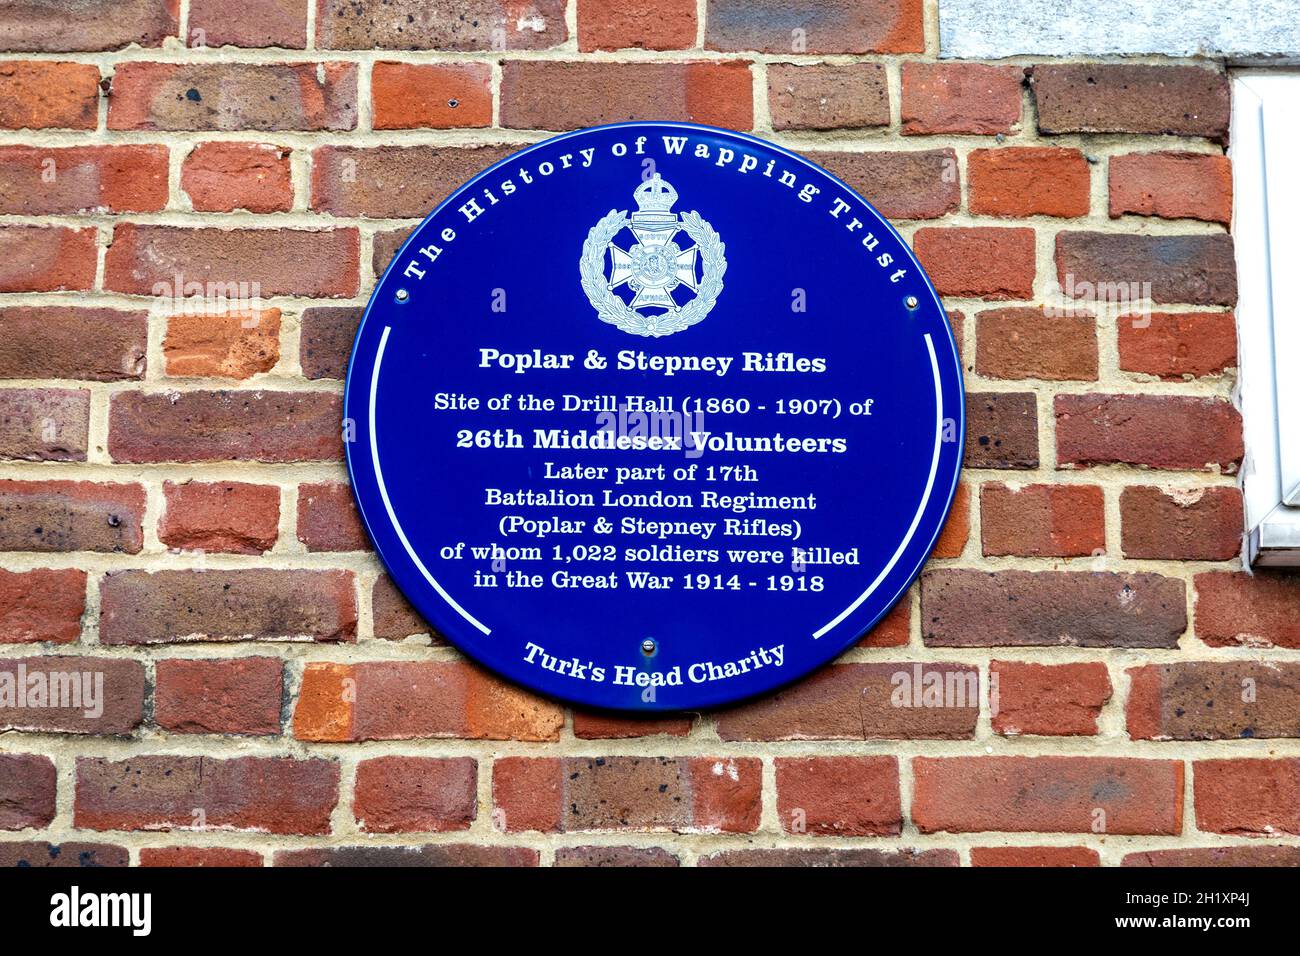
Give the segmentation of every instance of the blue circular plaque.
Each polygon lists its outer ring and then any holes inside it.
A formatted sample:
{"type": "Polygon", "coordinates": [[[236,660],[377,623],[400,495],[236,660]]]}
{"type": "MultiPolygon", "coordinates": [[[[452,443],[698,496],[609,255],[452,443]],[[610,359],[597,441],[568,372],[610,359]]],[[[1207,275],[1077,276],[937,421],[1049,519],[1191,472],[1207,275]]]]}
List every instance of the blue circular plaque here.
{"type": "Polygon", "coordinates": [[[729,131],[677,123],[629,123],[575,132],[529,146],[470,180],[439,206],[401,248],[378,285],[357,334],[345,390],[346,455],[360,512],[382,560],[414,607],[465,653],[520,684],[579,704],[633,710],[697,709],[765,692],[813,671],[859,639],[903,594],[932,550],[955,493],[963,447],[963,388],[959,360],[942,305],[918,262],[893,228],[853,190],[820,167],[771,143],[729,131]]]}

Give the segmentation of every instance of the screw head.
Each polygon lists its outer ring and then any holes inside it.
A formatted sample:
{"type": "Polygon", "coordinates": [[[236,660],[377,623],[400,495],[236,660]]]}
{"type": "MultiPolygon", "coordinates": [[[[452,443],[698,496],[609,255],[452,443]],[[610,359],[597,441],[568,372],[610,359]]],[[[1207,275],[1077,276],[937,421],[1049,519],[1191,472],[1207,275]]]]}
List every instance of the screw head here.
{"type": "Polygon", "coordinates": [[[909,309],[915,309],[919,306],[919,301],[916,296],[908,296],[905,300],[905,306],[909,309]]]}
{"type": "Polygon", "coordinates": [[[395,297],[398,302],[406,302],[409,298],[409,294],[407,290],[403,288],[399,288],[395,293],[395,297]]]}
{"type": "Polygon", "coordinates": [[[646,638],[641,645],[641,651],[647,656],[654,654],[657,648],[656,642],[651,638],[646,638]]]}

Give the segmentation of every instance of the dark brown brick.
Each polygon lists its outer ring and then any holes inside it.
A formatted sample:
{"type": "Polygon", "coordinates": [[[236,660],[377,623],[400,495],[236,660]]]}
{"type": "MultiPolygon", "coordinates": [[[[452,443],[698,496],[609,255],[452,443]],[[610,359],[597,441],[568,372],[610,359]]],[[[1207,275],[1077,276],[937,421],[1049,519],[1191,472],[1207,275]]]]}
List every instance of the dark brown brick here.
{"type": "Polygon", "coordinates": [[[331,760],[249,757],[222,760],[204,756],[141,755],[118,761],[86,757],[77,759],[74,817],[76,827],[97,830],[172,830],[198,826],[277,834],[328,834],[331,812],[338,800],[340,766],[331,760]]]}
{"type": "Polygon", "coordinates": [[[68,481],[30,481],[0,480],[0,550],[49,552],[88,551],[138,553],[143,543],[142,525],[146,494],[142,485],[68,481]]]}
{"type": "Polygon", "coordinates": [[[805,155],[843,180],[865,198],[884,216],[891,219],[930,219],[939,218],[959,208],[961,192],[956,153],[952,148],[914,151],[809,152],[805,155]]]}
{"type": "Polygon", "coordinates": [[[1056,239],[1057,279],[1065,293],[1079,299],[1131,307],[1147,300],[1156,303],[1180,303],[1232,306],[1238,297],[1233,240],[1228,234],[1176,235],[1150,235],[1086,232],[1061,232],[1056,239]]]}
{"type": "Polygon", "coordinates": [[[680,865],[679,859],[663,847],[643,848],[624,846],[581,846],[557,848],[555,858],[554,867],[676,867],[680,865]]]}
{"type": "Polygon", "coordinates": [[[768,67],[768,99],[773,128],[778,130],[862,128],[888,125],[890,121],[890,104],[887,77],[883,63],[860,63],[840,65],[822,64],[773,64],[768,67]]]}
{"type": "Polygon", "coordinates": [[[799,53],[893,53],[922,52],[924,48],[922,4],[919,0],[707,0],[705,47],[727,51],[755,51],[780,54],[799,53]]]}
{"type": "Polygon", "coordinates": [[[1036,396],[1032,393],[1001,393],[967,392],[966,399],[965,463],[969,468],[1034,469],[1039,465],[1036,396]]]}
{"type": "Polygon", "coordinates": [[[1127,707],[1128,734],[1133,739],[1176,740],[1211,740],[1245,738],[1283,738],[1300,736],[1300,664],[1286,661],[1252,662],[1205,661],[1147,665],[1127,670],[1131,683],[1127,707]]]}
{"type": "Polygon", "coordinates": [[[913,849],[887,850],[860,848],[775,848],[760,849],[725,850],[712,853],[699,859],[698,865],[704,867],[932,867],[955,867],[961,865],[957,851],[947,849],[917,850],[913,849]]]}
{"type": "Polygon", "coordinates": [[[332,460],[342,458],[342,418],[340,397],[327,392],[193,391],[157,394],[121,392],[111,398],[108,448],[113,459],[120,462],[219,461],[234,459],[279,462],[332,460]]]}
{"type": "Polygon", "coordinates": [[[69,4],[52,3],[47,0],[12,0],[0,7],[0,35],[6,50],[53,52],[88,52],[120,49],[134,43],[144,47],[160,47],[165,38],[178,35],[179,4],[174,0],[76,0],[75,9],[69,4]]]}
{"type": "Polygon", "coordinates": [[[942,663],[899,663],[853,663],[832,665],[773,694],[718,714],[716,721],[717,733],[724,740],[848,739],[961,739],[973,737],[979,708],[979,674],[969,665],[942,663]],[[932,681],[953,691],[945,706],[924,706],[923,690],[932,681]]]}
{"type": "Polygon", "coordinates": [[[987,571],[956,569],[929,570],[922,578],[921,609],[923,639],[928,646],[1004,646],[1175,647],[1187,624],[1184,582],[1152,573],[987,571]]]}
{"type": "Polygon", "coordinates": [[[319,306],[305,309],[300,319],[300,361],[304,375],[309,379],[345,379],[351,350],[363,312],[363,308],[319,306]]]}
{"type": "Polygon", "coordinates": [[[1227,140],[1230,111],[1229,85],[1225,73],[1200,67],[1126,64],[1038,64],[1030,70],[1031,86],[1037,106],[1039,130],[1047,134],[1106,132],[1204,136],[1222,142],[1227,140]]]}
{"type": "Polygon", "coordinates": [[[0,842],[0,867],[6,868],[95,867],[129,867],[129,852],[125,847],[111,844],[76,842],[57,844],[41,841],[20,841],[16,842],[0,842]]]}
{"type": "Polygon", "coordinates": [[[0,660],[0,672],[15,682],[14,687],[26,685],[25,697],[28,707],[0,707],[0,732],[13,730],[38,732],[129,736],[142,722],[145,691],[145,670],[139,661],[120,659],[62,656],[45,656],[0,660]],[[33,697],[35,688],[41,688],[42,700],[33,697]],[[62,702],[69,706],[53,706],[62,702]]]}
{"type": "Polygon", "coordinates": [[[331,642],[355,640],[357,616],[352,572],[337,570],[289,570],[249,569],[236,571],[168,570],[155,572],[135,571],[110,572],[101,583],[100,640],[106,644],[133,644],[188,641],[294,640],[331,642]]]}
{"type": "Polygon", "coordinates": [[[147,313],[143,311],[120,311],[106,308],[40,307],[15,306],[0,308],[0,377],[20,379],[52,378],[103,381],[138,379],[144,375],[146,363],[147,313]]]}
{"type": "Polygon", "coordinates": [[[53,819],[55,812],[56,788],[56,768],[48,757],[32,754],[0,753],[0,830],[19,830],[47,826],[53,819]]]}
{"type": "Polygon", "coordinates": [[[1190,489],[1170,489],[1155,487],[1127,487],[1120,497],[1122,544],[1124,557],[1185,560],[1228,560],[1241,553],[1244,523],[1241,491],[1237,488],[1205,487],[1190,489]]]}
{"type": "Polygon", "coordinates": [[[346,147],[326,146],[313,151],[312,208],[346,217],[364,216],[375,218],[421,218],[466,181],[484,169],[517,151],[515,146],[452,147],[412,146],[346,147]]]}
{"type": "Polygon", "coordinates": [[[539,865],[539,851],[525,847],[483,846],[464,844],[434,844],[418,846],[367,846],[333,847],[276,851],[273,858],[275,866],[318,867],[530,867],[539,865]]]}
{"type": "Polygon", "coordinates": [[[504,0],[387,0],[383,3],[358,3],[351,0],[318,0],[316,47],[323,49],[427,49],[452,51],[546,49],[560,45],[568,39],[564,0],[534,0],[524,7],[504,0]]]}

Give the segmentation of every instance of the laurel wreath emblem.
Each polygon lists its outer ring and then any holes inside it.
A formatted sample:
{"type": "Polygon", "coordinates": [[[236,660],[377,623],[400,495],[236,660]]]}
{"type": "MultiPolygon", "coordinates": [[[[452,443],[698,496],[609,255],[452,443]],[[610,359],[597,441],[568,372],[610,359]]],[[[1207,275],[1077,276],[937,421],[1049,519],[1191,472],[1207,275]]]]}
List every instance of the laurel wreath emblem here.
{"type": "Polygon", "coordinates": [[[612,210],[592,227],[584,243],[579,265],[582,287],[601,320],[631,334],[649,337],[662,337],[681,331],[701,321],[712,309],[723,287],[722,278],[726,271],[725,246],[714,229],[696,211],[681,213],[681,227],[698,247],[703,266],[701,282],[695,298],[677,310],[657,315],[643,315],[630,307],[609,287],[604,271],[604,255],[609,243],[628,223],[627,211],[612,210]]]}

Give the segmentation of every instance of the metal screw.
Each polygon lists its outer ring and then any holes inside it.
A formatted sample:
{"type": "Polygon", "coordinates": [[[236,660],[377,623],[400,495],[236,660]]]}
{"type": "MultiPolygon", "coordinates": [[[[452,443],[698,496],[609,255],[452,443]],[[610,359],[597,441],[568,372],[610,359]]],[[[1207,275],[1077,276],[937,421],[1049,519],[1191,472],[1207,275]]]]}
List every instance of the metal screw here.
{"type": "Polygon", "coordinates": [[[407,290],[403,288],[399,288],[394,296],[398,302],[405,302],[409,299],[409,294],[407,290]]]}
{"type": "Polygon", "coordinates": [[[655,641],[651,638],[646,638],[641,645],[641,649],[644,655],[649,656],[654,654],[657,646],[655,641]]]}
{"type": "Polygon", "coordinates": [[[905,300],[905,306],[909,309],[915,309],[919,306],[919,301],[916,296],[908,296],[905,300]]]}

